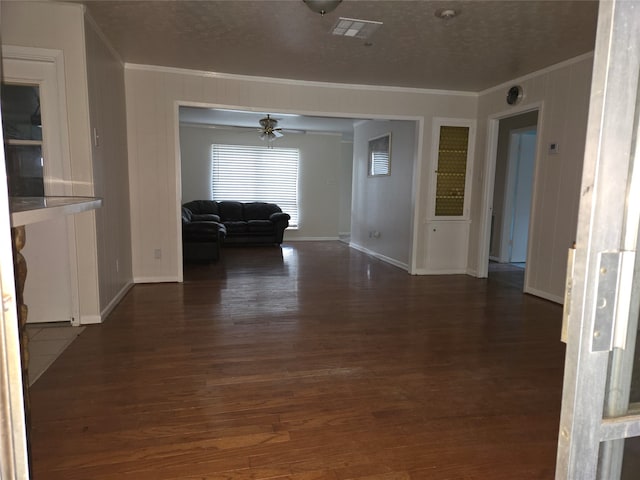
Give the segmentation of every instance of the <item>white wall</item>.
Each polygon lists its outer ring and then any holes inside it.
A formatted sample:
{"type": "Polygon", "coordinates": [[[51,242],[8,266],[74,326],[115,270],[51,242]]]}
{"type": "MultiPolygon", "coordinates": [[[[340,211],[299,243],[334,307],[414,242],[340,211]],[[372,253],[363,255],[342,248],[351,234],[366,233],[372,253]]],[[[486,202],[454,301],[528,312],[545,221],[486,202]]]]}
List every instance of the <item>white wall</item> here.
{"type": "Polygon", "coordinates": [[[541,104],[538,138],[540,147],[536,162],[530,229],[529,262],[527,266],[526,291],[562,303],[566,265],[567,250],[575,239],[590,90],[592,62],[592,55],[587,55],[566,63],[560,68],[551,68],[484,92],[480,95],[478,109],[478,132],[476,144],[476,160],[473,177],[472,206],[471,214],[472,224],[468,268],[471,274],[477,272],[479,267],[481,230],[486,212],[482,210],[482,194],[487,157],[488,117],[506,117],[530,105],[541,104]],[[525,95],[521,105],[516,108],[507,106],[505,99],[508,87],[516,83],[522,85],[525,95]],[[551,156],[548,151],[549,143],[559,143],[560,152],[551,156]]]}
{"type": "MultiPolygon", "coordinates": [[[[69,142],[72,169],[70,182],[74,196],[93,196],[93,168],[91,157],[87,85],[83,9],[82,5],[59,4],[47,2],[0,1],[2,40],[3,45],[10,45],[61,50],[64,56],[65,80],[68,122],[69,142]]],[[[76,229],[80,318],[82,323],[92,323],[100,320],[98,269],[94,212],[85,212],[74,217],[76,229]]]]}
{"type": "Polygon", "coordinates": [[[92,152],[94,187],[95,195],[103,198],[103,206],[95,212],[96,224],[100,294],[100,310],[103,318],[108,314],[133,282],[132,273],[130,216],[125,96],[124,79],[124,67],[121,61],[112,51],[91,19],[87,15],[85,25],[88,85],[90,113],[90,129],[95,129],[99,138],[98,145],[92,144],[92,152]]]}
{"type": "MultiPolygon", "coordinates": [[[[475,118],[478,97],[472,94],[397,88],[380,88],[265,79],[128,65],[125,72],[127,103],[127,120],[129,147],[133,264],[134,278],[138,281],[171,281],[180,278],[181,262],[178,246],[179,226],[179,182],[177,164],[178,146],[177,105],[182,102],[192,104],[222,106],[229,108],[312,114],[325,116],[356,117],[374,116],[395,119],[409,117],[423,119],[423,149],[418,154],[421,166],[426,162],[425,153],[430,151],[432,116],[475,118]],[[156,248],[162,249],[162,258],[155,259],[153,253],[156,248]]],[[[423,188],[411,203],[417,207],[417,218],[426,218],[426,192],[423,188]]],[[[416,232],[417,266],[424,264],[424,228],[416,232]]],[[[416,183],[427,185],[427,169],[423,167],[416,183]]]]}
{"type": "MultiPolygon", "coordinates": [[[[274,142],[274,146],[300,149],[300,156],[298,188],[300,222],[297,230],[287,229],[285,233],[285,240],[306,239],[337,239],[340,216],[340,193],[343,182],[340,172],[342,160],[341,135],[307,134],[286,133],[283,137],[274,142]]],[[[211,159],[211,145],[215,143],[241,145],[265,145],[258,137],[256,131],[241,131],[226,129],[217,129],[195,126],[180,126],[180,146],[182,170],[182,203],[193,200],[210,198],[211,175],[210,165],[211,159]]],[[[350,192],[351,186],[351,177],[346,180],[350,192]]]]}
{"type": "Polygon", "coordinates": [[[353,177],[353,141],[343,141],[341,145],[341,156],[339,176],[340,203],[339,210],[339,235],[349,235],[351,230],[352,187],[353,177]]]}
{"type": "Polygon", "coordinates": [[[367,121],[357,125],[354,130],[354,170],[351,239],[352,245],[390,260],[403,267],[408,269],[411,228],[413,220],[411,207],[414,161],[416,143],[415,139],[416,123],[408,121],[367,121]],[[387,176],[369,177],[367,173],[368,167],[368,140],[391,132],[391,174],[387,176]]]}
{"type": "Polygon", "coordinates": [[[63,54],[71,164],[71,187],[74,196],[101,196],[104,200],[102,209],[75,215],[78,277],[78,290],[81,323],[95,323],[101,321],[132,282],[131,247],[128,189],[128,169],[123,65],[107,46],[91,22],[85,23],[85,9],[82,5],[47,2],[2,1],[0,5],[2,9],[2,44],[61,50],[63,54]],[[100,138],[100,147],[91,147],[92,126],[97,128],[100,138]]]}

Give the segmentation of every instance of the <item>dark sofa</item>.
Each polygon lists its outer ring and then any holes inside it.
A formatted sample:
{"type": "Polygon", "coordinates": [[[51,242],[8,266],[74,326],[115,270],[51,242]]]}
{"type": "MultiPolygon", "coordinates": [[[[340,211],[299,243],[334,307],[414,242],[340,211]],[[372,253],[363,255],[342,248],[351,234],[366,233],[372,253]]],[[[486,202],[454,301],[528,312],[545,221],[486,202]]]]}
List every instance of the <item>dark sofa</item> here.
{"type": "Polygon", "coordinates": [[[217,201],[209,200],[196,200],[184,204],[182,209],[186,209],[195,216],[208,215],[210,220],[221,224],[225,227],[226,234],[224,238],[224,244],[282,244],[284,231],[288,227],[290,217],[287,213],[283,213],[279,206],[273,203],[259,202],[217,201]]]}
{"type": "Polygon", "coordinates": [[[214,261],[219,259],[220,253],[220,247],[224,240],[226,233],[226,229],[215,215],[199,214],[195,214],[183,206],[182,211],[182,229],[183,261],[214,261]]]}

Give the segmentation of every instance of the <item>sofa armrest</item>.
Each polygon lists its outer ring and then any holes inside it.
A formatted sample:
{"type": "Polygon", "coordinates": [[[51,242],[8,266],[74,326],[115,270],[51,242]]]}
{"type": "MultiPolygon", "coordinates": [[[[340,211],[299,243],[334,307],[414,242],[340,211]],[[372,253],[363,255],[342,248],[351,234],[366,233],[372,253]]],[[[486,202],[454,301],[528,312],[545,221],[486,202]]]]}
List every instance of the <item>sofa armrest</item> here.
{"type": "Polygon", "coordinates": [[[224,240],[226,233],[226,229],[224,225],[216,222],[188,222],[190,223],[183,224],[182,231],[183,240],[206,241],[224,240]]]}
{"type": "Polygon", "coordinates": [[[220,218],[218,215],[214,214],[192,214],[191,217],[191,221],[194,222],[200,222],[204,221],[211,222],[215,222],[220,223],[220,218]]]}
{"type": "Polygon", "coordinates": [[[192,213],[188,208],[184,207],[182,207],[181,212],[182,223],[183,225],[191,222],[192,218],[192,213]]]}
{"type": "Polygon", "coordinates": [[[289,219],[290,221],[290,215],[286,213],[280,212],[274,212],[276,213],[271,214],[269,218],[269,220],[275,223],[282,221],[284,221],[288,222],[289,219]]]}

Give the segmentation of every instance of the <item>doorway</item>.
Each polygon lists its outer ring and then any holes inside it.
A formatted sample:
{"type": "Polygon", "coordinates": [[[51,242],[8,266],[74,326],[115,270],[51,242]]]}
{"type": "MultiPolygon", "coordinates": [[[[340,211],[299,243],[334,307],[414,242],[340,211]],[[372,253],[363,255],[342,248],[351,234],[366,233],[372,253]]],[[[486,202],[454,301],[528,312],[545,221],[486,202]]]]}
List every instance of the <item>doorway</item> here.
{"type": "Polygon", "coordinates": [[[489,246],[489,261],[488,274],[495,279],[501,279],[523,290],[525,281],[529,227],[536,153],[538,111],[535,110],[499,120],[498,134],[495,164],[495,174],[489,246]]]}

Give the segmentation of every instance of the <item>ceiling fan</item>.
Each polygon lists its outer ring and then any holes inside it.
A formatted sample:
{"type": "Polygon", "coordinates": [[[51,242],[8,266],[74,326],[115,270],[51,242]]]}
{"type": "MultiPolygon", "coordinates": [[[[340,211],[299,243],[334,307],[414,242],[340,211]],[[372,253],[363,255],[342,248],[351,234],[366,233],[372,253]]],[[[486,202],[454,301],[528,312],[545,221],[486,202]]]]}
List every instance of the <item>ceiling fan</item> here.
{"type": "Polygon", "coordinates": [[[266,140],[270,142],[274,140],[283,136],[282,129],[277,127],[278,120],[271,118],[268,113],[267,116],[259,120],[259,124],[262,126],[258,130],[260,133],[259,138],[262,140],[266,140]]]}

